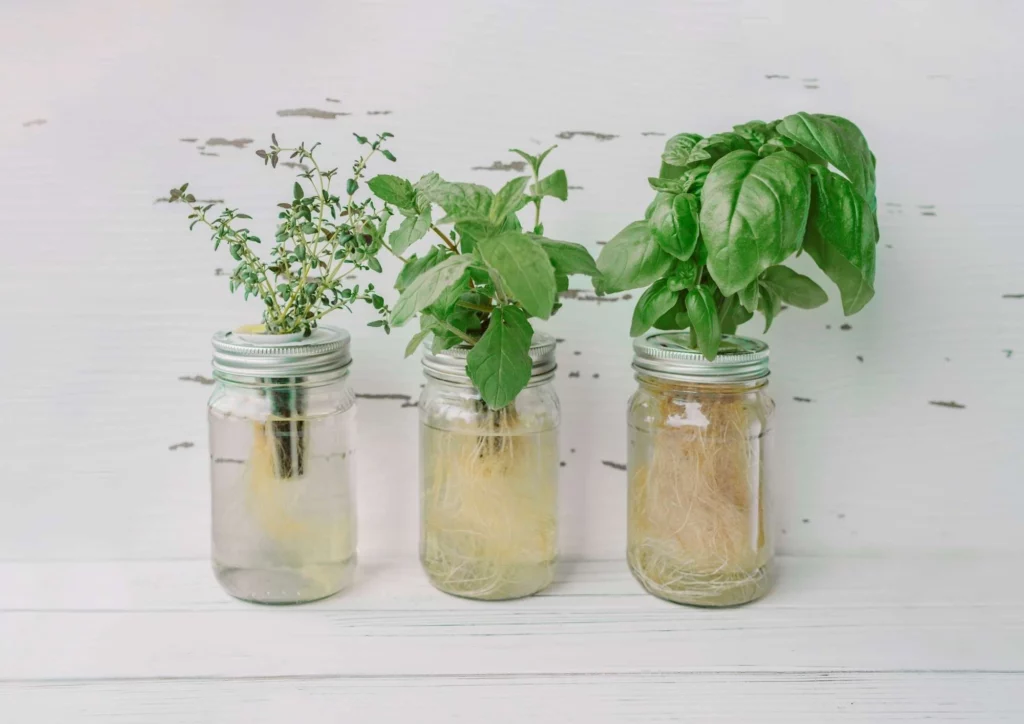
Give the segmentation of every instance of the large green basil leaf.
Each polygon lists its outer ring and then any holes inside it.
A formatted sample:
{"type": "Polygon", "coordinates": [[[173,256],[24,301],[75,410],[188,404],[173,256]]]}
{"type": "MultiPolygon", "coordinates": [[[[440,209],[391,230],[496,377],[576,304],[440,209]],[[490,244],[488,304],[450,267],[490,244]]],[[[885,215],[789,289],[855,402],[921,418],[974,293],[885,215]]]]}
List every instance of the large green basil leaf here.
{"type": "Polygon", "coordinates": [[[630,336],[635,337],[643,334],[653,326],[655,322],[675,306],[679,296],[678,292],[669,290],[665,279],[659,279],[652,284],[640,297],[634,309],[630,330],[630,336]]]}
{"type": "Polygon", "coordinates": [[[801,112],[782,119],[778,129],[780,134],[798,143],[832,164],[852,182],[854,187],[874,208],[875,188],[875,172],[873,158],[865,138],[859,128],[847,119],[836,116],[801,112]]]}
{"type": "Polygon", "coordinates": [[[552,197],[563,201],[567,201],[568,191],[567,177],[564,170],[559,169],[547,176],[539,180],[532,190],[535,195],[552,197]]]}
{"type": "Polygon", "coordinates": [[[411,183],[405,179],[397,176],[382,174],[370,179],[367,184],[374,195],[386,202],[404,210],[414,210],[416,193],[411,183]]]}
{"type": "Polygon", "coordinates": [[[598,290],[605,293],[623,291],[648,286],[669,271],[676,260],[662,249],[654,238],[650,227],[646,221],[638,221],[632,223],[623,229],[604,246],[597,261],[597,266],[601,276],[597,281],[598,290]]]}
{"type": "Polygon", "coordinates": [[[802,309],[811,309],[819,307],[827,302],[827,294],[818,284],[808,277],[798,273],[787,267],[779,265],[770,267],[761,275],[760,279],[764,285],[771,286],[783,302],[802,309]]]}
{"type": "Polygon", "coordinates": [[[580,274],[593,277],[598,275],[598,269],[594,260],[588,250],[583,246],[577,243],[551,240],[542,236],[527,234],[535,241],[540,244],[546,253],[557,274],[566,276],[580,274]]]}
{"type": "Polygon", "coordinates": [[[783,151],[761,159],[752,151],[735,151],[720,160],[712,169],[703,188],[700,221],[701,236],[708,250],[708,270],[724,295],[735,294],[758,277],[763,270],[782,261],[799,249],[804,235],[810,201],[810,175],[806,164],[796,155],[783,151]]]}
{"type": "Polygon", "coordinates": [[[495,195],[491,201],[489,209],[489,218],[492,223],[501,223],[507,217],[522,209],[528,202],[526,194],[526,189],[530,177],[522,176],[513,179],[504,185],[495,195]]]}
{"type": "Polygon", "coordinates": [[[877,221],[867,202],[847,179],[820,167],[815,167],[812,176],[813,194],[804,248],[816,263],[839,288],[845,315],[851,315],[860,310],[874,295],[873,287],[878,233],[877,221]]]}
{"type": "Polygon", "coordinates": [[[530,237],[518,232],[504,232],[495,236],[478,240],[477,250],[484,262],[498,274],[504,287],[531,315],[544,319],[550,317],[556,297],[555,271],[544,248],[530,237]]]}
{"type": "Polygon", "coordinates": [[[448,287],[458,282],[473,261],[473,256],[464,254],[448,258],[418,275],[401,294],[392,311],[392,326],[400,326],[418,312],[434,303],[448,287]]]}
{"type": "Polygon", "coordinates": [[[503,408],[513,401],[529,382],[532,370],[532,363],[529,353],[533,335],[533,330],[523,310],[513,306],[503,306],[493,309],[487,331],[467,355],[467,373],[490,409],[495,410],[503,408]]]}
{"type": "Polygon", "coordinates": [[[669,198],[660,193],[648,222],[655,239],[664,251],[681,260],[689,259],[696,247],[699,234],[699,208],[696,198],[690,194],[680,194],[669,198]]]}
{"type": "Polygon", "coordinates": [[[707,287],[702,285],[688,292],[685,301],[687,315],[697,343],[698,348],[706,359],[713,360],[717,355],[721,339],[721,328],[718,313],[712,292],[707,287]]]}
{"type": "Polygon", "coordinates": [[[414,213],[404,218],[398,229],[391,233],[389,239],[392,250],[395,254],[401,254],[414,243],[425,236],[430,230],[432,223],[432,216],[429,210],[424,213],[414,213]]]}

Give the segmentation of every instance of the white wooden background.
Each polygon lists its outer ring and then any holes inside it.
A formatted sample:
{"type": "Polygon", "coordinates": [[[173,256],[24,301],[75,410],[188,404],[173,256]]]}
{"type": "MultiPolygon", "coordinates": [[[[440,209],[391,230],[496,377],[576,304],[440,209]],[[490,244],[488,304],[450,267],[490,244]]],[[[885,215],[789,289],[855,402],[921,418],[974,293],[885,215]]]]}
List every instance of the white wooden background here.
{"type": "MultiPolygon", "coordinates": [[[[264,721],[352,713],[355,721],[598,721],[1024,721],[1024,586],[1021,582],[1024,379],[1024,209],[1020,202],[1023,4],[1006,0],[769,0],[572,0],[350,0],[343,2],[5,2],[0,19],[0,404],[0,721],[264,721]],[[769,334],[778,422],[776,491],[782,574],[778,591],[754,607],[718,612],[677,608],[642,595],[624,568],[624,406],[631,389],[628,301],[569,301],[546,329],[562,339],[557,387],[564,406],[562,534],[567,563],[549,594],[515,604],[476,605],[435,594],[416,571],[416,412],[397,399],[365,399],[360,407],[360,580],[352,593],[303,609],[263,609],[228,600],[207,571],[208,489],[205,408],[211,332],[251,320],[256,308],[226,294],[229,258],[186,229],[181,209],[157,201],[186,179],[202,198],[226,198],[269,224],[273,205],[290,187],[287,170],[266,171],[252,153],[275,131],[283,142],[322,140],[340,165],[357,151],[350,133],[394,132],[395,172],[501,184],[513,173],[483,168],[513,160],[506,148],[560,146],[551,159],[570,174],[570,203],[546,207],[548,233],[592,248],[643,213],[664,133],[717,131],[752,118],[772,119],[798,109],[847,115],[861,125],[879,159],[880,248],[876,298],[860,315],[844,320],[837,299],[816,312],[786,311],[769,334]],[[280,115],[304,107],[338,116],[280,115]]],[[[382,337],[357,317],[334,319],[354,333],[355,383],[362,394],[416,396],[419,364],[400,355],[409,332],[382,337]]]]}

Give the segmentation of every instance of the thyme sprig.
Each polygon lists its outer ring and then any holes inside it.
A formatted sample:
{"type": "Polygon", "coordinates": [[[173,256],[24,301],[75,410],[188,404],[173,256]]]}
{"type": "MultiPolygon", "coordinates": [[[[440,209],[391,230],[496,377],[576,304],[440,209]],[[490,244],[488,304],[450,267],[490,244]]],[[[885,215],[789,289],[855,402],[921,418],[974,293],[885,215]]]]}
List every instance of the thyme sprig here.
{"type": "Polygon", "coordinates": [[[382,272],[377,253],[388,246],[385,237],[390,210],[376,208],[372,197],[357,198],[369,161],[378,154],[393,162],[396,158],[384,145],[394,135],[384,132],[372,140],[355,133],[356,142],[369,148],[353,163],[342,192],[332,189],[339,174],[338,168],[322,168],[315,155],[320,144],[281,147],[273,134],[271,146],[255,153],[274,169],[285,155],[305,170],[297,174],[290,201],[279,203],[275,239],[266,262],[254,249],[262,240],[243,224],[252,217],[228,206],[211,216],[214,205],[199,203],[187,183],[170,191],[170,201],[189,205],[190,230],[202,225],[210,231],[215,250],[224,244],[237,264],[229,277],[230,292],[242,289],[246,299],[253,295],[264,302],[263,320],[266,332],[274,334],[302,333],[308,336],[324,316],[337,309],[350,310],[358,301],[371,305],[381,317],[369,323],[390,333],[389,309],[372,284],[348,284],[357,272],[382,272]]]}

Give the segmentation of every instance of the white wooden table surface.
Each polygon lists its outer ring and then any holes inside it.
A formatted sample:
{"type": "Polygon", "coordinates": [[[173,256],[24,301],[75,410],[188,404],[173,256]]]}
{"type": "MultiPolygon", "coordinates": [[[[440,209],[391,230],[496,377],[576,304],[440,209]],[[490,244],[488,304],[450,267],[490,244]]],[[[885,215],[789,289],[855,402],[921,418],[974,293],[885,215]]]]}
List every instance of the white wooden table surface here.
{"type": "Polygon", "coordinates": [[[0,722],[270,722],[320,719],[362,722],[1024,722],[1024,444],[1024,214],[1020,193],[1024,4],[997,0],[636,0],[492,0],[148,3],[0,1],[0,541],[0,722]],[[862,125],[879,159],[880,252],[876,300],[848,321],[834,299],[820,310],[783,313],[766,338],[773,348],[772,393],[778,402],[775,492],[781,569],[777,590],[753,606],[717,611],[673,606],[643,594],[624,566],[624,404],[632,388],[627,333],[631,302],[570,299],[546,329],[561,339],[556,385],[564,407],[560,526],[564,561],[554,586],[528,601],[486,604],[449,598],[431,589],[417,569],[416,409],[401,406],[420,389],[417,364],[400,358],[408,334],[380,335],[359,316],[334,320],[352,330],[359,403],[360,569],[355,587],[338,597],[303,607],[266,608],[233,601],[219,590],[209,570],[205,408],[211,333],[252,320],[252,308],[229,296],[220,269],[230,266],[159,197],[187,179],[201,197],[226,198],[267,224],[267,212],[291,186],[288,174],[265,172],[252,152],[274,132],[289,142],[321,140],[339,166],[354,152],[351,132],[393,131],[398,173],[503,184],[509,145],[538,150],[553,142],[574,187],[568,204],[550,208],[549,234],[600,249],[599,242],[641,214],[664,135],[686,130],[709,133],[752,118],[777,118],[799,109],[847,115],[862,125]],[[305,17],[305,35],[288,25],[305,17]]]}

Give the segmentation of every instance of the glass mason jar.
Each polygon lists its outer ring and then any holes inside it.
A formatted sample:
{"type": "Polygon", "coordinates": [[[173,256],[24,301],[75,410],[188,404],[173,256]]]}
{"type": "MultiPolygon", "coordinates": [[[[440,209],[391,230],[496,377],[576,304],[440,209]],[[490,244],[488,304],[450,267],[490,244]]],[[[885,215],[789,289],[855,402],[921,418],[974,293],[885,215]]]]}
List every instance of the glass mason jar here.
{"type": "Polygon", "coordinates": [[[355,401],[347,380],[351,360],[349,333],[339,329],[321,326],[308,337],[220,332],[213,337],[215,386],[209,402],[209,421],[212,497],[212,559],[217,580],[227,592],[240,599],[275,604],[307,602],[332,595],[351,583],[356,563],[356,524],[352,475],[355,401]]]}
{"type": "Polygon", "coordinates": [[[559,403],[552,384],[555,368],[555,341],[549,335],[536,333],[529,352],[534,364],[529,384],[507,407],[494,411],[486,405],[466,374],[466,345],[438,353],[424,352],[423,364],[427,381],[420,399],[421,563],[432,585],[446,593],[474,599],[499,600],[529,596],[547,587],[552,579],[557,547],[557,503],[559,403]]]}
{"type": "Polygon", "coordinates": [[[761,341],[725,335],[715,361],[707,361],[690,342],[689,332],[659,332],[634,341],[634,366],[639,387],[629,402],[627,561],[634,576],[650,593],[673,602],[705,606],[727,606],[745,603],[763,596],[772,585],[773,534],[769,517],[768,483],[773,403],[766,391],[768,376],[768,346],[761,341]]]}

